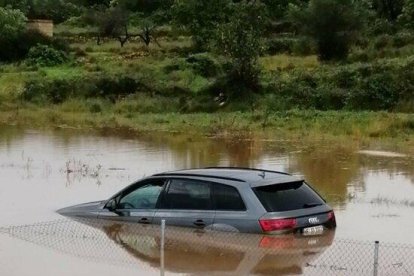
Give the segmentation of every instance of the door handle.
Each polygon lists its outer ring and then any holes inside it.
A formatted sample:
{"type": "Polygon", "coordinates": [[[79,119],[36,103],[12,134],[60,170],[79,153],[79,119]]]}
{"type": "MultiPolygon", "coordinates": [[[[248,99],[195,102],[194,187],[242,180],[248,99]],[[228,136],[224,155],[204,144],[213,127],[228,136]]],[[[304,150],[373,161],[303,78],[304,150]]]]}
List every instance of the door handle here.
{"type": "Polygon", "coordinates": [[[196,226],[201,227],[205,227],[206,225],[204,221],[202,220],[196,220],[193,224],[196,226]]]}
{"type": "Polygon", "coordinates": [[[151,223],[149,219],[147,218],[141,218],[138,222],[138,223],[145,224],[150,224],[151,223]]]}

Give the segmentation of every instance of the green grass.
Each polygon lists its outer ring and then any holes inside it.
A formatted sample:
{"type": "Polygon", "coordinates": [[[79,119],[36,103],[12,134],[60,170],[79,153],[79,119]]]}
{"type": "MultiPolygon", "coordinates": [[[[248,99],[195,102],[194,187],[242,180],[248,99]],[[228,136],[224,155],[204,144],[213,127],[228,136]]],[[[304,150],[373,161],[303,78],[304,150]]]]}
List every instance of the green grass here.
{"type": "Polygon", "coordinates": [[[40,68],[39,73],[43,74],[47,77],[53,79],[58,79],[73,78],[82,76],[85,72],[85,70],[81,67],[74,66],[70,65],[60,65],[62,66],[40,68]]]}
{"type": "Polygon", "coordinates": [[[122,102],[115,105],[102,101],[94,102],[88,102],[73,100],[60,105],[52,106],[43,108],[31,105],[7,111],[0,112],[0,123],[15,124],[42,127],[66,127],[84,129],[96,129],[107,128],[112,129],[123,128],[135,131],[163,131],[193,133],[208,135],[226,136],[241,135],[253,132],[279,138],[302,139],[306,138],[319,139],[342,137],[353,140],[376,139],[393,139],[404,142],[414,150],[414,114],[398,114],[383,112],[358,112],[328,111],[330,112],[292,110],[292,111],[268,113],[258,112],[229,112],[184,114],[167,112],[168,110],[154,110],[154,113],[141,113],[136,111],[142,109],[145,105],[150,106],[155,103],[149,103],[145,100],[122,102]],[[91,111],[92,104],[96,104],[102,107],[91,111]]]}
{"type": "Polygon", "coordinates": [[[312,55],[312,56],[301,57],[288,55],[284,54],[279,54],[281,55],[268,56],[260,58],[260,63],[265,71],[270,71],[287,69],[300,68],[313,68],[319,66],[319,62],[316,56],[312,55]]]}

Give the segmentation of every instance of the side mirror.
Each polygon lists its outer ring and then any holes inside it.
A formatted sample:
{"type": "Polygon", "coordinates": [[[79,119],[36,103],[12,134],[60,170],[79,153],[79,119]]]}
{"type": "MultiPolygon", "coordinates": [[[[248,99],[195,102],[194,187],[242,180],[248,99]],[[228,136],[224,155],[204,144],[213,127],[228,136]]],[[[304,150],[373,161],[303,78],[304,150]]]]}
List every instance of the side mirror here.
{"type": "Polygon", "coordinates": [[[105,208],[112,212],[116,210],[117,209],[117,205],[115,199],[111,199],[105,206],[105,208]]]}

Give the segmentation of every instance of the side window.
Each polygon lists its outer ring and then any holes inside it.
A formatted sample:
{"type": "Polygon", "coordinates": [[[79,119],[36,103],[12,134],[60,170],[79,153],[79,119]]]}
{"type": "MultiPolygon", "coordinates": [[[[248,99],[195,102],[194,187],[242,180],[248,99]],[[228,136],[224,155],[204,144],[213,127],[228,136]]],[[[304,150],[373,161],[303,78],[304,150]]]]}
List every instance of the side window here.
{"type": "Polygon", "coordinates": [[[154,180],[149,182],[148,182],[129,192],[120,199],[118,206],[119,209],[154,209],[156,205],[159,196],[163,187],[164,180],[154,180]]]}
{"type": "Polygon", "coordinates": [[[170,183],[167,191],[164,197],[163,204],[163,208],[168,209],[211,210],[212,208],[211,200],[210,183],[201,181],[182,179],[173,179],[170,183]]]}
{"type": "Polygon", "coordinates": [[[213,184],[214,190],[214,196],[213,196],[215,204],[216,210],[233,211],[245,211],[246,209],[245,205],[237,189],[235,188],[230,186],[217,184],[213,184]]]}

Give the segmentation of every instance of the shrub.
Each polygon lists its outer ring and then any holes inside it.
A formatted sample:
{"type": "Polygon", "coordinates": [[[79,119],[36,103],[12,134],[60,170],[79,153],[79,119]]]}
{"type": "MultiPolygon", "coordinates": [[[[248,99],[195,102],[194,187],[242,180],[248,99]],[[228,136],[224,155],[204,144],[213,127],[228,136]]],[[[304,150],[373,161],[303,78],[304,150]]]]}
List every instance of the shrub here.
{"type": "Polygon", "coordinates": [[[39,103],[51,103],[58,104],[70,98],[78,98],[82,99],[93,98],[100,98],[109,100],[113,102],[126,96],[135,93],[140,85],[139,81],[126,76],[110,77],[103,76],[101,77],[89,77],[65,79],[34,79],[27,82],[22,95],[23,100],[39,103]]]}
{"type": "Polygon", "coordinates": [[[87,97],[99,97],[108,99],[114,102],[115,101],[133,93],[137,92],[138,89],[144,87],[139,81],[128,76],[123,76],[107,77],[105,76],[98,79],[95,84],[96,89],[94,89],[88,93],[87,97]]]}
{"type": "Polygon", "coordinates": [[[209,54],[205,53],[200,53],[202,54],[196,54],[189,56],[186,60],[188,64],[189,62],[191,66],[193,71],[197,74],[207,78],[216,76],[220,71],[220,66],[209,54]]]}
{"type": "Polygon", "coordinates": [[[0,39],[4,40],[11,39],[11,40],[17,37],[22,31],[25,27],[25,21],[26,19],[24,15],[20,10],[4,8],[0,7],[0,39]]]}
{"type": "Polygon", "coordinates": [[[414,0],[405,0],[405,1],[401,16],[399,18],[399,22],[404,26],[407,28],[414,29],[414,0]]]}
{"type": "Polygon", "coordinates": [[[174,1],[172,8],[173,21],[178,28],[185,28],[190,33],[196,48],[202,50],[208,49],[209,43],[215,35],[215,30],[217,29],[217,25],[226,21],[230,11],[229,6],[232,1],[228,0],[212,0],[208,1],[192,0],[188,0],[186,1],[174,1]]]}
{"type": "Polygon", "coordinates": [[[398,103],[399,97],[398,93],[399,89],[395,77],[389,72],[385,72],[380,74],[374,74],[368,78],[361,79],[359,85],[353,89],[351,89],[347,98],[346,103],[347,107],[351,109],[370,110],[387,110],[391,109],[398,103]]]}
{"type": "Polygon", "coordinates": [[[80,16],[82,9],[69,1],[63,0],[32,0],[30,5],[31,7],[28,12],[28,17],[31,18],[52,19],[56,23],[60,23],[68,19],[73,16],[80,16]]]}
{"type": "Polygon", "coordinates": [[[28,101],[43,104],[50,102],[54,104],[61,103],[67,99],[72,94],[77,91],[71,80],[57,80],[47,81],[31,80],[26,83],[22,95],[22,99],[28,101]]]}
{"type": "Polygon", "coordinates": [[[360,29],[361,23],[358,12],[351,0],[311,0],[305,10],[295,6],[291,8],[290,15],[291,20],[296,23],[303,33],[314,39],[318,47],[319,58],[324,61],[331,60],[341,60],[347,57],[350,46],[354,43],[358,30],[360,29]]]}
{"type": "Polygon", "coordinates": [[[374,49],[379,50],[385,48],[389,46],[391,46],[392,42],[392,38],[390,35],[386,34],[382,35],[381,35],[375,38],[374,43],[373,45],[374,49]]]}
{"type": "Polygon", "coordinates": [[[359,64],[336,66],[325,66],[309,71],[300,70],[296,69],[291,71],[288,77],[281,78],[276,76],[267,89],[266,93],[274,95],[278,107],[289,108],[313,108],[323,110],[335,109],[364,110],[398,110],[406,112],[413,111],[412,108],[414,85],[414,59],[410,58],[407,62],[395,61],[391,62],[387,61],[371,64],[359,64]]]}
{"type": "Polygon", "coordinates": [[[53,66],[61,64],[67,61],[68,59],[66,53],[60,50],[57,50],[47,45],[37,44],[37,45],[33,47],[30,49],[27,57],[28,59],[27,61],[29,65],[48,66],[53,66]]]}
{"type": "Polygon", "coordinates": [[[0,61],[8,61],[6,62],[21,60],[27,57],[30,49],[35,46],[39,44],[48,45],[58,50],[61,50],[67,52],[68,50],[68,46],[66,42],[62,40],[50,38],[41,33],[37,31],[29,30],[21,32],[18,36],[13,39],[4,39],[0,37],[0,61]]]}
{"type": "Polygon", "coordinates": [[[267,53],[271,55],[273,55],[281,53],[290,53],[292,52],[292,48],[295,41],[295,39],[289,38],[272,38],[267,41],[267,53]]]}
{"type": "Polygon", "coordinates": [[[216,51],[221,54],[227,57],[231,64],[231,69],[227,77],[229,85],[237,87],[232,94],[237,97],[246,96],[246,93],[258,91],[260,86],[259,81],[259,72],[258,59],[265,47],[263,39],[263,35],[266,24],[264,7],[261,2],[251,1],[241,1],[233,6],[234,12],[227,23],[221,24],[217,30],[215,44],[216,51]]]}
{"type": "Polygon", "coordinates": [[[414,43],[414,33],[412,32],[404,31],[406,32],[400,32],[394,35],[393,38],[393,45],[398,48],[399,48],[403,47],[412,43],[414,43]]]}
{"type": "Polygon", "coordinates": [[[313,54],[317,53],[316,52],[316,47],[314,42],[310,39],[306,37],[299,37],[301,38],[295,40],[292,45],[292,49],[291,50],[293,54],[301,56],[305,56],[313,54]]]}

